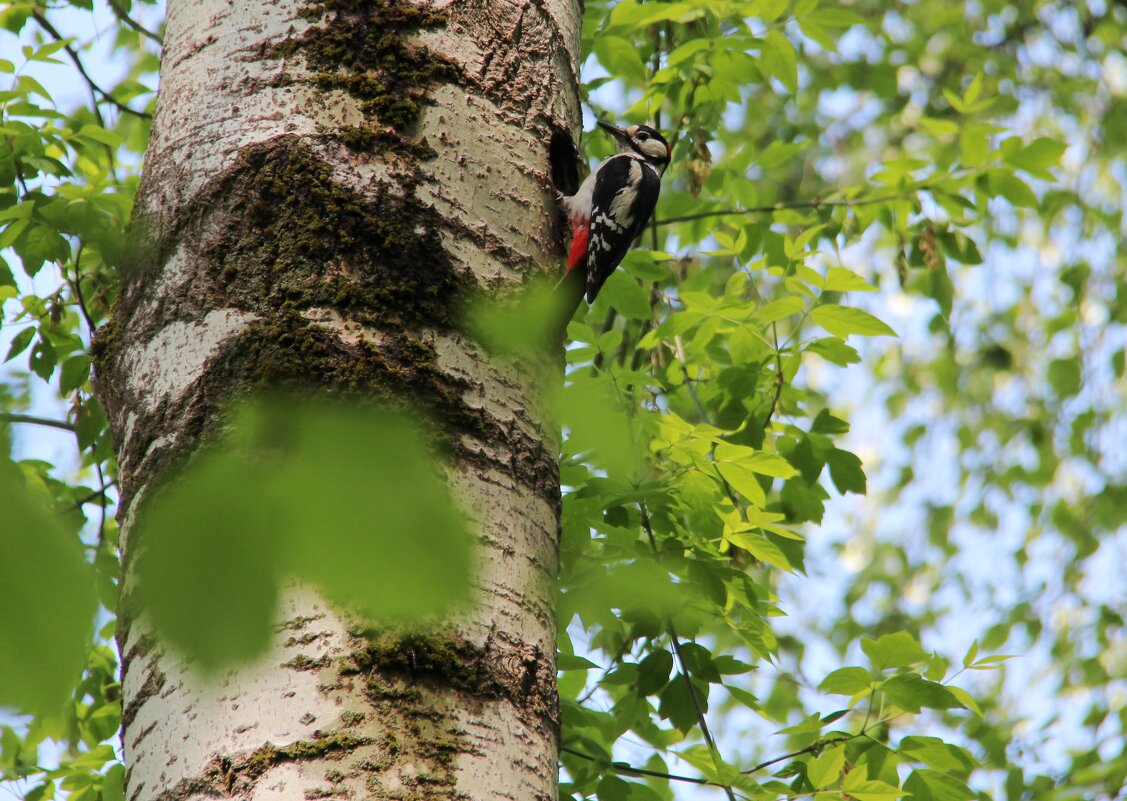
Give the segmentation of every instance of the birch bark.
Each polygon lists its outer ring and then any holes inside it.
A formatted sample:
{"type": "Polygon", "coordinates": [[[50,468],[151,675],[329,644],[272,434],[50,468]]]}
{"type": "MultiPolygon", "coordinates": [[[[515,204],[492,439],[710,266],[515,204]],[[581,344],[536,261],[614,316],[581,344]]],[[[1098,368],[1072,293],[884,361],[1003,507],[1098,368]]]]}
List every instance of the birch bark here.
{"type": "Polygon", "coordinates": [[[533,369],[490,361],[458,325],[458,305],[474,294],[503,295],[536,271],[556,271],[561,254],[552,173],[566,176],[580,119],[577,87],[580,11],[571,0],[465,0],[414,5],[403,0],[169,0],[160,99],[133,223],[138,244],[112,323],[95,342],[98,387],[113,428],[120,461],[125,563],[139,546],[129,526],[153,486],[220,429],[222,408],[232,397],[264,386],[297,385],[372,394],[428,412],[455,446],[448,479],[484,542],[473,609],[431,636],[358,636],[346,618],[305,589],[288,592],[271,652],[218,682],[204,682],[137,619],[121,618],[127,796],[132,800],[362,798],[555,799],[557,737],[552,586],[556,565],[559,500],[556,433],[544,414],[533,369]]]}

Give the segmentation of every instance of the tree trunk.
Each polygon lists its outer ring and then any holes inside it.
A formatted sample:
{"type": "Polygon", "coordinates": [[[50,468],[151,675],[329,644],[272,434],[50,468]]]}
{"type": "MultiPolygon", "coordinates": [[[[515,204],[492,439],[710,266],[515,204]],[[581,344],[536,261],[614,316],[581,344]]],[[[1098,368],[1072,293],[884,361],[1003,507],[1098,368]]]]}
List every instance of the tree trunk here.
{"type": "Polygon", "coordinates": [[[169,0],[160,98],[133,224],[135,246],[113,321],[95,341],[98,384],[118,445],[126,565],[139,546],[129,524],[155,484],[218,432],[228,400],[264,386],[293,385],[359,393],[427,413],[454,447],[449,482],[483,541],[473,607],[432,636],[359,637],[348,619],[304,588],[287,593],[273,646],[263,658],[212,683],[204,681],[123,605],[119,641],[123,657],[124,733],[128,799],[460,798],[555,799],[558,728],[553,597],[559,507],[558,434],[545,417],[535,369],[490,361],[459,326],[458,309],[469,297],[503,295],[533,272],[557,271],[561,252],[553,183],[571,180],[579,121],[578,84],[579,8],[569,0],[468,0],[419,6],[402,0],[169,0]]]}

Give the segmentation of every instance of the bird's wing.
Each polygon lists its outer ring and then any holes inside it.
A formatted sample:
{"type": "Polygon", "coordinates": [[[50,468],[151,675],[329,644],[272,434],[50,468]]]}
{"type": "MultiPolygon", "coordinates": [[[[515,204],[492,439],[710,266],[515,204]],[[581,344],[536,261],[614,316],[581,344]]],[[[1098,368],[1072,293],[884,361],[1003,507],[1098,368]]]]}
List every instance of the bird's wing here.
{"type": "Polygon", "coordinates": [[[592,302],[604,283],[625,256],[634,240],[641,232],[655,207],[661,180],[657,172],[639,159],[624,154],[611,159],[599,173],[594,189],[587,247],[587,301],[592,302]]]}

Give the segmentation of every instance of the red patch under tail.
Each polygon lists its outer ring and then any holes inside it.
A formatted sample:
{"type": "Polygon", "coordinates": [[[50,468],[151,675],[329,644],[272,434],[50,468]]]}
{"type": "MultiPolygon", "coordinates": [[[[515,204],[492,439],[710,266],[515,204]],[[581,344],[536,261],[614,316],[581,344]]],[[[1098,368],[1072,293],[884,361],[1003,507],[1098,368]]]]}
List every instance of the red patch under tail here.
{"type": "Polygon", "coordinates": [[[587,252],[589,231],[588,226],[580,224],[573,224],[573,236],[568,259],[567,270],[568,274],[586,260],[587,252]]]}

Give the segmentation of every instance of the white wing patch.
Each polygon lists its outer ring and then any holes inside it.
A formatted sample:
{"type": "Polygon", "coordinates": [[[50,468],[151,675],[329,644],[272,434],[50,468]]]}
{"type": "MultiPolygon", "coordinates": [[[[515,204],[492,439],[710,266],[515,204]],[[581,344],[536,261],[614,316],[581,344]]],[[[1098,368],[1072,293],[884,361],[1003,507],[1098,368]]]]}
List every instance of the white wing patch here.
{"type": "MultiPolygon", "coordinates": [[[[594,209],[594,221],[599,226],[604,226],[611,232],[620,234],[630,229],[633,223],[632,210],[642,176],[642,162],[636,157],[631,156],[627,183],[615,193],[608,209],[594,209]]],[[[591,242],[588,248],[595,247],[603,251],[609,251],[612,245],[609,239],[596,235],[591,242]]]]}

